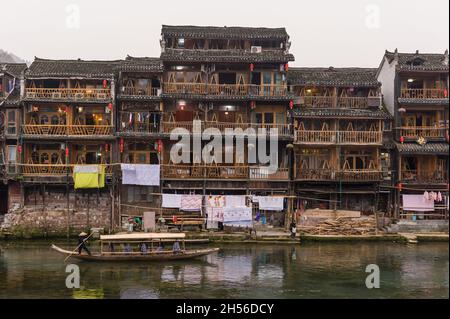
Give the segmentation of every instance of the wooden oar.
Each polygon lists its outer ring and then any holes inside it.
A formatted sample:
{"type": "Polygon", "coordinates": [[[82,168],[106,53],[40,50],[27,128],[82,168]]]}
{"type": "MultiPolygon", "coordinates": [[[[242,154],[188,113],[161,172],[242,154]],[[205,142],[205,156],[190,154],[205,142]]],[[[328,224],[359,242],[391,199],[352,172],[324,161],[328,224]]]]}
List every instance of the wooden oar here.
{"type": "Polygon", "coordinates": [[[71,251],[73,252],[67,256],[64,261],[65,262],[78,250],[81,245],[85,243],[88,239],[90,237],[95,233],[93,232],[87,237],[85,237],[87,238],[83,240],[83,242],[78,245],[75,249],[76,250],[71,251]]]}

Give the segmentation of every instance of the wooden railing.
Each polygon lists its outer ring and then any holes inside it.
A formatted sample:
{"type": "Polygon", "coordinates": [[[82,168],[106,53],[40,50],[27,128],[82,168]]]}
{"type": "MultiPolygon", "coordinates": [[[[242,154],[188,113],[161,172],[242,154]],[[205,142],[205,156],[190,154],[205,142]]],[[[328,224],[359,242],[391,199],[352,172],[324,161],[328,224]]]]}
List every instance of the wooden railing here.
{"type": "Polygon", "coordinates": [[[380,131],[337,131],[337,143],[344,144],[382,144],[383,133],[380,131]]]}
{"type": "Polygon", "coordinates": [[[356,109],[363,108],[367,108],[368,106],[368,98],[366,97],[338,97],[337,102],[337,107],[342,108],[358,108],[356,109]]]}
{"type": "Polygon", "coordinates": [[[345,170],[327,169],[312,169],[298,168],[296,174],[296,180],[318,180],[333,180],[340,181],[338,180],[347,181],[376,181],[381,179],[381,171],[377,170],[367,169],[349,169],[345,170]]]}
{"type": "Polygon", "coordinates": [[[264,85],[242,84],[215,84],[193,83],[164,83],[164,94],[195,94],[219,96],[283,96],[287,95],[287,85],[264,85]]]}
{"type": "Polygon", "coordinates": [[[125,95],[147,96],[159,96],[159,93],[160,89],[158,88],[144,88],[128,87],[124,87],[123,90],[122,94],[125,95]]]}
{"type": "Polygon", "coordinates": [[[441,99],[448,98],[448,94],[446,90],[444,89],[402,89],[401,92],[401,98],[418,99],[441,99]]]}
{"type": "Polygon", "coordinates": [[[296,143],[309,144],[307,143],[316,144],[335,144],[333,143],[342,144],[382,144],[382,131],[320,131],[298,130],[294,131],[294,140],[296,143]]]}
{"type": "Polygon", "coordinates": [[[273,172],[266,167],[250,167],[250,169],[249,174],[250,172],[249,178],[255,180],[288,180],[289,178],[289,169],[287,168],[279,168],[274,172],[273,172]]]}
{"type": "Polygon", "coordinates": [[[301,130],[296,130],[294,136],[294,141],[297,143],[325,143],[327,144],[332,143],[336,143],[336,131],[321,131],[301,130]]]}
{"type": "Polygon", "coordinates": [[[156,122],[156,125],[152,123],[148,123],[136,122],[137,123],[128,124],[128,123],[123,127],[120,128],[121,132],[134,133],[159,133],[160,131],[160,124],[156,122]]]}
{"type": "Polygon", "coordinates": [[[296,179],[299,180],[335,180],[336,176],[336,171],[333,169],[311,169],[299,168],[296,173],[296,179]]]}
{"type": "Polygon", "coordinates": [[[419,170],[402,170],[400,173],[400,180],[406,183],[448,183],[448,172],[440,170],[425,170],[427,171],[422,170],[418,171],[419,170]]]}
{"type": "Polygon", "coordinates": [[[306,107],[323,108],[329,108],[334,107],[334,106],[336,102],[336,97],[332,96],[301,96],[300,99],[301,103],[300,104],[306,107]]]}
{"type": "Polygon", "coordinates": [[[106,125],[37,125],[27,124],[22,126],[22,130],[23,134],[37,136],[41,135],[62,136],[82,136],[111,135],[113,130],[112,131],[112,126],[106,125]]]}
{"type": "Polygon", "coordinates": [[[162,165],[162,176],[166,178],[195,178],[202,179],[206,178],[215,179],[227,178],[234,179],[247,179],[248,175],[248,166],[230,166],[208,165],[176,165],[169,164],[165,165],[162,165]]]}
{"type": "Polygon", "coordinates": [[[111,89],[79,89],[70,89],[48,88],[27,88],[25,92],[26,98],[35,99],[65,100],[69,100],[80,101],[87,100],[89,101],[98,100],[102,101],[111,99],[111,89]]]}
{"type": "Polygon", "coordinates": [[[273,172],[265,167],[250,167],[246,165],[236,165],[232,166],[228,165],[184,165],[166,164],[161,166],[162,170],[162,176],[166,178],[177,178],[181,179],[185,178],[198,179],[242,179],[263,180],[287,180],[289,177],[288,168],[278,168],[276,172],[273,172]]]}
{"type": "Polygon", "coordinates": [[[406,138],[412,138],[416,139],[420,136],[427,138],[436,138],[445,137],[448,132],[448,128],[444,128],[430,127],[422,126],[420,127],[401,127],[399,128],[400,132],[400,136],[402,136],[406,138]]]}
{"type": "MultiPolygon", "coordinates": [[[[42,176],[40,177],[53,176],[65,176],[67,175],[72,176],[73,172],[73,168],[77,165],[73,164],[23,164],[18,166],[20,168],[22,176],[33,176],[37,177],[42,176]]],[[[105,168],[105,175],[112,175],[112,166],[108,164],[105,168]]]]}
{"type": "MultiPolygon", "coordinates": [[[[261,129],[265,129],[267,134],[271,134],[271,129],[276,129],[279,135],[291,135],[290,124],[267,124],[245,123],[236,123],[208,121],[199,121],[199,129],[202,131],[208,128],[217,128],[220,132],[224,133],[226,129],[235,129],[240,128],[244,131],[249,128],[253,128],[257,135],[261,129]]],[[[192,133],[193,126],[193,122],[163,122],[163,131],[166,133],[170,133],[173,129],[178,128],[183,128],[187,130],[192,133]]]]}

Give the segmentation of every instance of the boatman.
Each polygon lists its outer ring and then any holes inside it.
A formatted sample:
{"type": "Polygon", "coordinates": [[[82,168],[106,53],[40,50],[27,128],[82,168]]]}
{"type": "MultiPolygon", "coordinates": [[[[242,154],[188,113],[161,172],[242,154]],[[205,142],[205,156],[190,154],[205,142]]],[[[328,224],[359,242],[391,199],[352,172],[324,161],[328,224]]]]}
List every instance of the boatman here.
{"type": "Polygon", "coordinates": [[[88,234],[84,232],[82,232],[79,234],[78,243],[78,252],[80,255],[83,249],[89,254],[87,255],[91,255],[91,253],[86,246],[86,242],[88,234]]]}

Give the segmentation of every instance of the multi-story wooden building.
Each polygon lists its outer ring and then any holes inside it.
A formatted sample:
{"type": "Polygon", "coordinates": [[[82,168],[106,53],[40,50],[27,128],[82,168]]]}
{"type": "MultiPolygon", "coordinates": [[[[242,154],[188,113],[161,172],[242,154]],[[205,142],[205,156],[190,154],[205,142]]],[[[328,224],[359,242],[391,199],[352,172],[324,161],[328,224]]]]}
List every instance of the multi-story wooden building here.
{"type": "Polygon", "coordinates": [[[106,222],[110,216],[111,198],[110,190],[112,171],[112,166],[106,166],[106,188],[95,190],[82,190],[74,191],[72,175],[74,166],[78,164],[111,164],[115,143],[115,124],[116,120],[115,93],[115,67],[120,64],[116,61],[51,60],[36,58],[25,74],[25,88],[22,99],[23,105],[20,116],[21,124],[19,141],[22,151],[20,155],[20,164],[17,168],[17,179],[21,181],[22,204],[25,208],[42,207],[50,210],[65,210],[71,214],[84,209],[92,213],[96,209],[103,210],[106,222]]]}
{"type": "Polygon", "coordinates": [[[394,116],[394,133],[395,154],[394,167],[396,184],[395,191],[395,216],[399,218],[406,218],[417,217],[417,212],[406,208],[403,199],[405,194],[441,193],[443,200],[435,203],[434,210],[425,212],[420,218],[431,218],[435,219],[448,218],[448,175],[449,163],[448,158],[449,144],[449,81],[448,50],[443,54],[405,53],[399,53],[397,49],[393,52],[386,51],[378,71],[378,79],[382,84],[382,90],[387,108],[394,116]]]}
{"type": "Polygon", "coordinates": [[[377,209],[387,209],[377,204],[387,205],[388,198],[381,198],[380,185],[385,179],[389,179],[389,152],[383,148],[383,132],[390,127],[390,114],[383,108],[380,89],[381,84],[376,79],[376,69],[342,68],[291,68],[288,77],[292,91],[295,95],[294,125],[295,164],[294,169],[295,192],[300,200],[301,209],[317,208],[326,209],[344,209],[372,213],[377,209]]]}
{"type": "MultiPolygon", "coordinates": [[[[164,65],[162,92],[164,103],[163,132],[169,134],[173,128],[182,127],[192,134],[194,122],[201,131],[208,128],[215,128],[224,133],[226,128],[233,129],[242,128],[267,129],[274,128],[278,129],[279,140],[278,153],[278,171],[270,175],[266,168],[258,163],[251,163],[245,158],[240,158],[234,153],[232,163],[224,163],[224,155],[210,163],[201,162],[201,154],[191,154],[191,164],[172,164],[169,154],[173,142],[165,139],[162,157],[162,191],[167,192],[195,192],[199,194],[289,194],[289,158],[287,145],[291,143],[292,135],[289,115],[291,98],[287,85],[288,62],[294,59],[289,52],[289,37],[285,29],[224,27],[162,26],[161,59],[164,65]]],[[[223,148],[223,154],[236,151],[223,148]]],[[[258,147],[250,143],[247,147],[258,147]]],[[[203,140],[202,147],[208,142],[203,140]]]]}
{"type": "Polygon", "coordinates": [[[0,63],[0,215],[4,215],[8,210],[9,205],[8,194],[8,184],[13,188],[14,182],[8,179],[9,175],[14,172],[18,154],[22,150],[18,149],[20,112],[21,106],[20,93],[23,82],[23,73],[27,66],[25,63],[0,63]]]}

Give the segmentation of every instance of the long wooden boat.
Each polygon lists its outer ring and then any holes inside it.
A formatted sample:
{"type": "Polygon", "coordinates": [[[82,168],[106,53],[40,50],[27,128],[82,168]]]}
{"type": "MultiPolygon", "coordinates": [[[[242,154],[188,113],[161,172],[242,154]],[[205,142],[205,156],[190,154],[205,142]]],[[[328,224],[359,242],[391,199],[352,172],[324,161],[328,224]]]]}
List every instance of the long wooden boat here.
{"type": "Polygon", "coordinates": [[[211,248],[186,250],[185,243],[185,233],[178,234],[168,233],[133,233],[131,234],[107,235],[100,236],[100,243],[101,251],[98,253],[93,253],[89,255],[85,253],[79,254],[76,252],[66,250],[52,244],[51,248],[60,253],[80,260],[93,261],[156,261],[179,260],[193,258],[207,255],[219,251],[219,248],[211,248]],[[125,245],[131,246],[138,244],[140,245],[145,244],[149,248],[144,251],[118,251],[110,248],[114,245],[115,247],[125,245]],[[165,243],[171,243],[180,240],[182,244],[179,251],[154,249],[154,244],[162,245],[165,243]]]}

